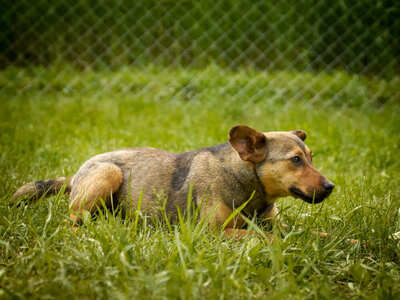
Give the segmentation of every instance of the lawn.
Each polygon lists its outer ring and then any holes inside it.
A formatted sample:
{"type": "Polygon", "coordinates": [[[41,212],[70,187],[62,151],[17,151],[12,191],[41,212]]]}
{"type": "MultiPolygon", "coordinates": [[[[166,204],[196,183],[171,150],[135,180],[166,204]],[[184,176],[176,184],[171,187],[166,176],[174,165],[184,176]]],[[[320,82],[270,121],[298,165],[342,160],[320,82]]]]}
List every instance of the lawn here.
{"type": "Polygon", "coordinates": [[[327,299],[337,298],[400,299],[400,111],[399,78],[388,80],[351,75],[340,72],[325,74],[256,71],[248,70],[229,71],[212,65],[204,69],[159,69],[153,66],[134,69],[129,68],[79,72],[68,67],[19,69],[13,68],[0,71],[0,298],[11,299],[57,298],[126,299],[327,299]],[[29,181],[72,175],[85,160],[98,153],[127,147],[150,146],[180,152],[225,142],[230,128],[238,124],[246,124],[263,131],[302,129],[308,133],[307,144],[315,154],[314,165],[336,185],[333,194],[321,204],[313,205],[289,197],[278,201],[283,221],[289,225],[289,232],[273,243],[251,234],[242,239],[227,239],[220,233],[188,218],[176,226],[169,227],[160,222],[123,220],[120,216],[102,216],[88,221],[75,232],[66,220],[68,213],[68,197],[60,194],[29,206],[8,207],[8,199],[19,186],[29,181]],[[331,233],[330,237],[322,239],[310,235],[311,230],[331,233]],[[359,240],[358,245],[345,242],[349,238],[359,240]]]}

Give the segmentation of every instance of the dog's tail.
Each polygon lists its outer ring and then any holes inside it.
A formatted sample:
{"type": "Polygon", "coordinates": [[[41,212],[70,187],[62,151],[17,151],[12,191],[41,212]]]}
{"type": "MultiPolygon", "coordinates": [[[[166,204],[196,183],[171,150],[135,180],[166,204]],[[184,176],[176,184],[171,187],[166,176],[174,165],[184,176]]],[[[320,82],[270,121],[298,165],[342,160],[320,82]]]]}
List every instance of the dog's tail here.
{"type": "Polygon", "coordinates": [[[65,193],[69,194],[71,190],[71,182],[73,177],[59,177],[59,178],[37,181],[28,183],[22,186],[15,192],[10,201],[10,205],[13,205],[21,201],[28,202],[32,203],[43,197],[47,197],[56,194],[60,191],[65,187],[64,192],[65,193]]]}

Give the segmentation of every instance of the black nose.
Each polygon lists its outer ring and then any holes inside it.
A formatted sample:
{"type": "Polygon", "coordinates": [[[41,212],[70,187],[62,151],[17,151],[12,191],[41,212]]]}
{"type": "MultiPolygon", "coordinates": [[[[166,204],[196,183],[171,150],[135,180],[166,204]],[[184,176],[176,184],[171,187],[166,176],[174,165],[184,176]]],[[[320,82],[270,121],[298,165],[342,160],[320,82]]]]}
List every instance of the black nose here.
{"type": "Polygon", "coordinates": [[[323,187],[325,191],[330,193],[333,189],[336,186],[331,182],[328,181],[324,183],[323,186],[323,187]]]}

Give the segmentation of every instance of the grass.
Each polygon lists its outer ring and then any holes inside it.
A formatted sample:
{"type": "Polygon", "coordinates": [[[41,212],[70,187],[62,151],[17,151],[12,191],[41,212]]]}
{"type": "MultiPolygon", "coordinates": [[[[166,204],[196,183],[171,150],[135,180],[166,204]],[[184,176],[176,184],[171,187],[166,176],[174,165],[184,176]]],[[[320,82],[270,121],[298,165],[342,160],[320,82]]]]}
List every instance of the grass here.
{"type": "Polygon", "coordinates": [[[187,69],[161,70],[151,66],[146,68],[78,72],[66,67],[62,69],[7,69],[0,74],[0,298],[11,299],[29,298],[184,299],[327,299],[335,298],[395,299],[400,297],[400,159],[400,107],[397,78],[390,81],[348,75],[344,73],[322,74],[280,72],[270,73],[241,70],[232,72],[213,66],[201,70],[187,69]],[[11,194],[24,182],[73,174],[85,160],[97,153],[125,147],[152,146],[175,152],[199,148],[226,141],[228,129],[237,124],[247,124],[261,130],[288,130],[302,128],[308,133],[307,144],[315,154],[314,165],[337,185],[334,192],[323,204],[313,206],[292,198],[281,199],[278,203],[283,220],[291,227],[289,233],[272,244],[261,238],[249,235],[240,240],[226,239],[219,233],[189,219],[171,229],[157,221],[152,223],[125,221],[118,216],[100,216],[96,221],[89,221],[74,233],[65,221],[68,214],[67,197],[61,194],[27,207],[8,207],[7,202],[11,194]],[[313,230],[329,232],[332,236],[322,240],[309,234],[313,230]],[[366,247],[345,242],[349,238],[359,239],[366,247]]]}

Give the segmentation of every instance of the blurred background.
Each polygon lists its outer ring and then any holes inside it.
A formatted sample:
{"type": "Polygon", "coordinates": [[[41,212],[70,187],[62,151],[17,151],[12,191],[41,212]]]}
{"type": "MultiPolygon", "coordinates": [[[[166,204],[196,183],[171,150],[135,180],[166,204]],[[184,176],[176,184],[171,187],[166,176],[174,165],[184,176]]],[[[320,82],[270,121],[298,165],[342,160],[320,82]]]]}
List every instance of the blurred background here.
{"type": "Polygon", "coordinates": [[[400,19],[400,0],[393,0],[99,0],[1,0],[0,14],[0,299],[61,298],[126,299],[258,299],[270,296],[274,299],[400,299],[400,19]],[[15,208],[8,205],[10,196],[23,184],[32,181],[73,175],[85,160],[99,153],[123,148],[149,146],[175,152],[181,152],[226,142],[230,127],[243,123],[263,131],[303,129],[308,135],[306,142],[313,151],[315,167],[336,185],[333,194],[319,206],[289,197],[278,202],[282,219],[293,231],[280,242],[267,245],[249,237],[246,241],[226,242],[200,230],[169,231],[151,227],[138,229],[112,218],[97,220],[75,232],[69,227],[67,195],[59,195],[37,205],[15,208]],[[332,238],[323,243],[302,233],[311,231],[328,232],[332,238]],[[346,239],[359,239],[361,244],[352,246],[346,239]]]}
{"type": "MultiPolygon", "coordinates": [[[[266,97],[273,100],[284,96],[285,100],[302,99],[319,102],[321,93],[329,98],[329,102],[358,106],[399,102],[400,44],[400,2],[393,0],[334,1],[322,0],[243,1],[223,0],[183,1],[117,0],[94,1],[90,0],[34,0],[4,1],[0,14],[1,20],[0,45],[0,68],[8,72],[0,74],[0,93],[7,93],[8,98],[19,97],[33,88],[47,91],[52,90],[64,92],[74,88],[81,79],[67,72],[72,69],[79,74],[90,71],[114,71],[129,68],[141,68],[151,66],[158,68],[194,68],[199,69],[213,65],[234,71],[239,69],[285,73],[270,79],[268,84],[262,87],[257,86],[257,92],[254,97],[266,97]],[[280,89],[271,91],[270,87],[275,82],[284,81],[288,86],[290,81],[297,83],[295,93],[286,93],[280,89]],[[51,79],[68,77],[61,85],[47,80],[40,81],[41,77],[50,77],[43,69],[58,70],[51,74],[51,79]],[[23,83],[17,84],[14,79],[30,69],[35,75],[23,83]],[[310,73],[322,73],[326,75],[323,88],[320,80],[305,76],[310,73]]],[[[112,92],[125,93],[145,89],[152,81],[139,85],[127,80],[122,87],[118,87],[112,92]]],[[[118,85],[118,72],[113,79],[103,82],[101,87],[112,89],[118,85]]],[[[241,89],[252,89],[250,80],[241,89]]],[[[80,82],[80,88],[85,88],[85,83],[80,82]]]]}

